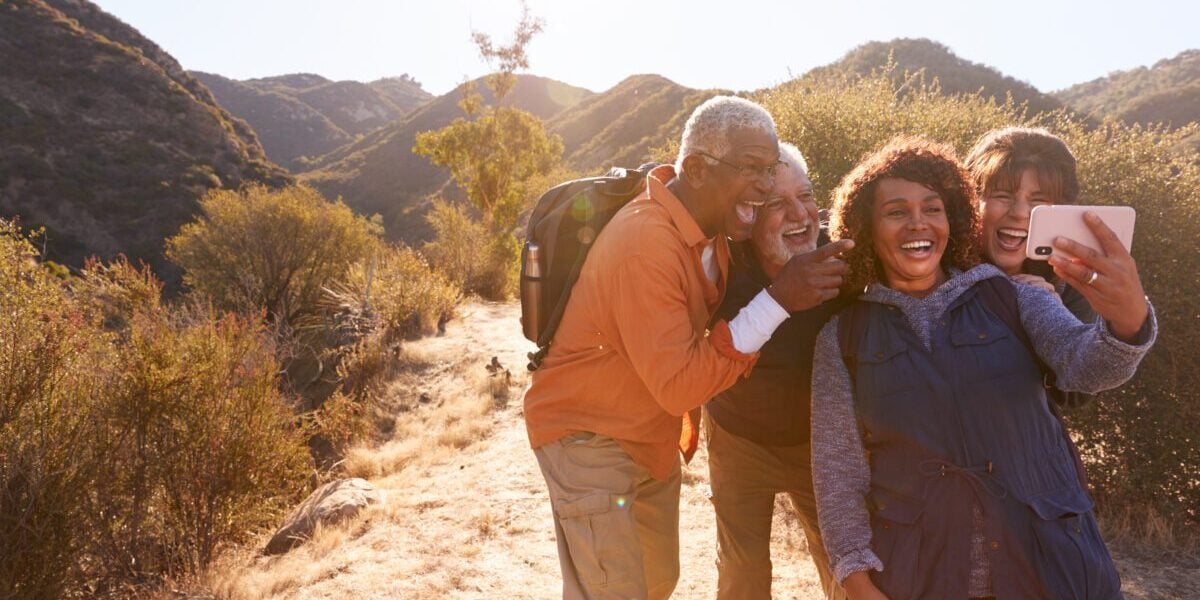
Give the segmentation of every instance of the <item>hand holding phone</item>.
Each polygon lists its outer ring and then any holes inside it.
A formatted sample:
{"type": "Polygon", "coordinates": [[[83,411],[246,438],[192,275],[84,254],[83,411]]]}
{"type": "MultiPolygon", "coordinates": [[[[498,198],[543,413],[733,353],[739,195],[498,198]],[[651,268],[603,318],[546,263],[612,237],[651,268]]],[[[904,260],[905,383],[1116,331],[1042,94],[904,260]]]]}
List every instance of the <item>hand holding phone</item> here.
{"type": "Polygon", "coordinates": [[[1031,213],[1026,248],[1026,255],[1028,259],[1045,261],[1057,252],[1053,244],[1055,237],[1066,237],[1096,251],[1100,251],[1102,246],[1099,240],[1085,222],[1083,216],[1087,212],[1095,213],[1108,228],[1114,233],[1127,253],[1131,248],[1136,212],[1132,207],[1124,206],[1052,205],[1042,205],[1034,208],[1031,213]]]}
{"type": "Polygon", "coordinates": [[[1049,262],[1056,275],[1082,294],[1096,312],[1107,321],[1110,332],[1119,339],[1128,343],[1137,343],[1138,334],[1149,315],[1149,307],[1140,279],[1137,266],[1128,249],[1128,242],[1123,242],[1115,231],[1105,223],[1096,212],[1085,210],[1082,219],[1086,228],[1098,247],[1092,247],[1062,235],[1053,236],[1049,262]]]}

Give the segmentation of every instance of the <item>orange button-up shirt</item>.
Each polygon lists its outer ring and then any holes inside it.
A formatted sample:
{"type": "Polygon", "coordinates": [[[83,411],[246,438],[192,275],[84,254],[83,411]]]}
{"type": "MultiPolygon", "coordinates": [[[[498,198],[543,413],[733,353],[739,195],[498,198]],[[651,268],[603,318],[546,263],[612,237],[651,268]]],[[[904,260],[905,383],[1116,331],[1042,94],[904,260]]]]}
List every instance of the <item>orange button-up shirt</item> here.
{"type": "Polygon", "coordinates": [[[681,202],[664,185],[676,176],[670,165],[654,168],[647,180],[647,190],[619,211],[597,237],[572,292],[550,350],[525,396],[524,412],[531,445],[535,448],[582,430],[614,438],[635,462],[660,479],[666,478],[678,462],[680,449],[688,460],[697,445],[699,406],[749,372],[758,354],[743,354],[734,349],[728,325],[723,320],[707,330],[708,323],[722,299],[729,265],[729,247],[723,236],[718,236],[714,254],[721,274],[715,284],[706,277],[700,254],[709,242],[681,202]]]}

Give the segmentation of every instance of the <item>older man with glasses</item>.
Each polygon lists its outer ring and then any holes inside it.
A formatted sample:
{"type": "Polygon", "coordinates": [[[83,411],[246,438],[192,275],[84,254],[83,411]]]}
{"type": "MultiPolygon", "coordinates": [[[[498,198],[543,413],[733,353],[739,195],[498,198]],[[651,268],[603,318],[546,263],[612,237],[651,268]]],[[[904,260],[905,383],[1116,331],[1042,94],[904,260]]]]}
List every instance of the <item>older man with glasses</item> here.
{"type": "Polygon", "coordinates": [[[646,190],[622,209],[598,235],[571,295],[557,333],[525,397],[525,415],[530,441],[548,486],[566,598],[667,598],[679,579],[679,537],[680,451],[687,461],[697,446],[700,405],[751,371],[761,346],[790,312],[836,296],[846,265],[824,259],[851,246],[847,243],[787,263],[769,288],[750,300],[742,314],[709,324],[725,293],[729,259],[728,239],[748,239],[759,208],[770,195],[779,158],[774,121],[762,107],[738,97],[715,97],[697,108],[686,123],[677,162],[651,171],[646,190]]]}
{"type": "MultiPolygon", "coordinates": [[[[792,313],[761,348],[755,371],[707,403],[705,425],[713,503],[716,515],[718,543],[718,599],[769,599],[772,576],[770,537],[776,494],[786,494],[796,510],[807,539],[807,545],[828,598],[845,598],[832,577],[818,526],[811,471],[810,428],[810,396],[812,363],[815,339],[830,317],[843,305],[834,298],[792,313]]],[[[755,222],[750,242],[735,244],[728,292],[716,318],[733,318],[761,292],[794,256],[804,255],[816,249],[821,232],[816,202],[804,157],[794,145],[780,143],[782,166],[770,196],[755,222]]]]}

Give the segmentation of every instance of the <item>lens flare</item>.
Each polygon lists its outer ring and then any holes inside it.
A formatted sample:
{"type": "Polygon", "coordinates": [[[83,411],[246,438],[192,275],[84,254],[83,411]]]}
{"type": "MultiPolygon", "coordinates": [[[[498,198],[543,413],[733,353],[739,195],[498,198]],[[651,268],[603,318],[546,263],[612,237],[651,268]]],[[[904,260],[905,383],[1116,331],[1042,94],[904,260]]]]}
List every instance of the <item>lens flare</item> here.
{"type": "Polygon", "coordinates": [[[616,503],[618,507],[623,508],[626,506],[627,501],[625,497],[624,496],[620,496],[616,499],[616,503]]]}

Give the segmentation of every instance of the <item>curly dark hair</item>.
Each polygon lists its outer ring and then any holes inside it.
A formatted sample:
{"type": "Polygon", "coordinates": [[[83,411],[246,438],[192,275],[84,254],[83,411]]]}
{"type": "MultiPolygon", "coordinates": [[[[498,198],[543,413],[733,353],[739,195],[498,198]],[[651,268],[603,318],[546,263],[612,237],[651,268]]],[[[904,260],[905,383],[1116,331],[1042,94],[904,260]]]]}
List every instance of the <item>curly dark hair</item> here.
{"type": "Polygon", "coordinates": [[[977,141],[965,160],[965,166],[970,173],[977,193],[982,197],[995,190],[1015,192],[1023,172],[1031,168],[1037,174],[1040,186],[1054,203],[1074,204],[1078,201],[1079,189],[1075,157],[1063,140],[1043,128],[1008,127],[987,132],[977,141]]]}
{"type": "Polygon", "coordinates": [[[849,272],[842,290],[851,297],[857,296],[870,284],[882,281],[883,271],[873,245],[872,217],[878,182],[886,178],[898,178],[921,184],[937,192],[943,200],[950,229],[947,247],[941,259],[941,267],[965,270],[979,264],[980,222],[974,185],[950,147],[921,138],[901,137],[892,140],[879,149],[869,154],[843,178],[835,192],[830,219],[830,230],[832,239],[853,239],[856,247],[848,253],[849,272]]]}

